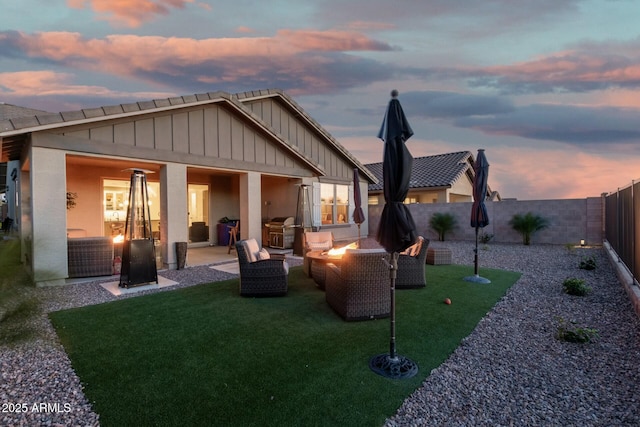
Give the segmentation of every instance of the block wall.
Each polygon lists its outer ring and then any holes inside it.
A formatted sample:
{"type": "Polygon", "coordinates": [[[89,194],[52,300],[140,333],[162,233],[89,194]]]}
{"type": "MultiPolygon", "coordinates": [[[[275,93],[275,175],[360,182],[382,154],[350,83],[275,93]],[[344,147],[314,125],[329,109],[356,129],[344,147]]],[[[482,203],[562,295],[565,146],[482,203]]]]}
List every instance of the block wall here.
{"type": "MultiPolygon", "coordinates": [[[[546,218],[549,222],[549,227],[532,235],[531,244],[562,244],[571,243],[578,244],[583,238],[586,244],[597,245],[603,244],[603,199],[599,197],[582,199],[534,200],[529,201],[507,200],[486,203],[491,224],[479,231],[494,235],[491,242],[510,243],[522,243],[522,236],[510,227],[509,222],[514,214],[525,214],[529,212],[546,218]]],[[[437,234],[429,225],[430,218],[435,212],[450,213],[457,218],[458,228],[446,235],[446,240],[475,240],[475,229],[470,226],[471,202],[459,203],[413,204],[409,206],[419,233],[432,240],[437,240],[437,234]]],[[[369,205],[369,236],[375,237],[380,217],[384,205],[369,205]]]]}

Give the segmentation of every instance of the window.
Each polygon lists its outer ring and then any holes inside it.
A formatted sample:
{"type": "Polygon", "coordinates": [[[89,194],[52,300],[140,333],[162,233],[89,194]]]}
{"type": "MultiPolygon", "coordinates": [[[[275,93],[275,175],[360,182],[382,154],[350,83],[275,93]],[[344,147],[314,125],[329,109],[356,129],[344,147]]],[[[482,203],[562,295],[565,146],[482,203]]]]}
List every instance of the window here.
{"type": "Polygon", "coordinates": [[[404,204],[414,204],[418,203],[417,197],[406,197],[404,201],[404,204]]]}
{"type": "MultiPolygon", "coordinates": [[[[104,232],[104,236],[115,236],[124,233],[129,197],[130,180],[103,179],[103,210],[104,232]]],[[[159,193],[159,182],[147,182],[149,210],[153,232],[159,231],[160,204],[159,193]]]]}
{"type": "Polygon", "coordinates": [[[349,186],[345,185],[321,183],[320,186],[320,204],[321,224],[345,224],[349,222],[349,186]]]}

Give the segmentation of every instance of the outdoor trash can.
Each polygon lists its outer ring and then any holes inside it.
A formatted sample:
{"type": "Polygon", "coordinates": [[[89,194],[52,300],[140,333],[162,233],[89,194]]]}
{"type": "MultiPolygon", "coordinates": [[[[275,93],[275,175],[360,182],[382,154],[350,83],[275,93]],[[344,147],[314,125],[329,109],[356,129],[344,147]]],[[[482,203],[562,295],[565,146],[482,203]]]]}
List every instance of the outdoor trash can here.
{"type": "Polygon", "coordinates": [[[176,242],[175,245],[176,252],[177,268],[178,270],[186,268],[185,267],[186,262],[187,246],[187,242],[176,242]]]}

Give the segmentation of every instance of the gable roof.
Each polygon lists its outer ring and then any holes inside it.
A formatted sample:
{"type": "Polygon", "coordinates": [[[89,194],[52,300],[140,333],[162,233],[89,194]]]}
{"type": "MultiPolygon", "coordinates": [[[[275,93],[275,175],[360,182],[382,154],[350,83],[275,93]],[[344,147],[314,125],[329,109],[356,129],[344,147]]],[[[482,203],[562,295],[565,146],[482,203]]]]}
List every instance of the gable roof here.
{"type": "Polygon", "coordinates": [[[296,117],[304,122],[318,133],[346,158],[351,162],[353,166],[358,168],[361,174],[368,179],[371,183],[376,182],[376,176],[373,174],[329,133],[298,104],[293,99],[280,89],[269,89],[265,90],[238,93],[232,96],[242,103],[265,98],[278,98],[289,110],[293,112],[296,117]]]}
{"type": "MultiPolygon", "coordinates": [[[[450,153],[414,158],[410,182],[410,189],[451,187],[456,182],[463,176],[467,175],[470,180],[473,180],[473,167],[474,159],[472,153],[468,151],[462,151],[450,153]]],[[[378,178],[378,183],[369,185],[369,191],[382,191],[384,186],[383,183],[383,162],[364,165],[378,178]]]]}
{"type": "Polygon", "coordinates": [[[6,109],[6,116],[0,113],[0,127],[1,157],[4,161],[19,158],[25,138],[31,132],[65,127],[157,112],[213,103],[224,103],[250,121],[254,122],[282,144],[283,148],[321,175],[326,174],[321,166],[281,135],[243,104],[244,102],[262,97],[277,97],[311,127],[317,131],[325,141],[339,152],[371,182],[375,182],[376,178],[363,165],[283,91],[276,89],[269,89],[242,93],[234,95],[222,91],[176,97],[79,110],[68,112],[52,113],[15,106],[6,109]]]}

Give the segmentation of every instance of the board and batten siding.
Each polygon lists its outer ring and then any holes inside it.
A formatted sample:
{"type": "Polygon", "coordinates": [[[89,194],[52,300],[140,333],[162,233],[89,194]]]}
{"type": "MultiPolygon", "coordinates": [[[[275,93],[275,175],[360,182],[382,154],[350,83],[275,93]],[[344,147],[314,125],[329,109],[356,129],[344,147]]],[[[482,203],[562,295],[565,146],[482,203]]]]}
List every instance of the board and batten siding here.
{"type": "MultiPolygon", "coordinates": [[[[304,172],[308,168],[284,149],[266,133],[260,132],[258,127],[244,121],[219,105],[210,105],[176,112],[156,113],[150,116],[140,116],[134,119],[115,119],[102,126],[93,127],[89,124],[68,129],[60,134],[76,139],[82,139],[153,151],[157,154],[145,153],[145,159],[172,161],[173,158],[188,159],[190,164],[217,167],[228,167],[232,165],[240,169],[255,170],[257,165],[264,165],[269,169],[290,175],[308,176],[309,172],[304,172]]],[[[100,154],[111,154],[108,149],[100,154]]]]}
{"type": "Polygon", "coordinates": [[[342,154],[328,145],[325,138],[320,135],[298,118],[289,110],[270,97],[258,100],[243,102],[247,107],[286,139],[297,146],[299,150],[322,166],[328,177],[335,180],[347,182],[353,179],[353,165],[346,160],[342,154]]]}

